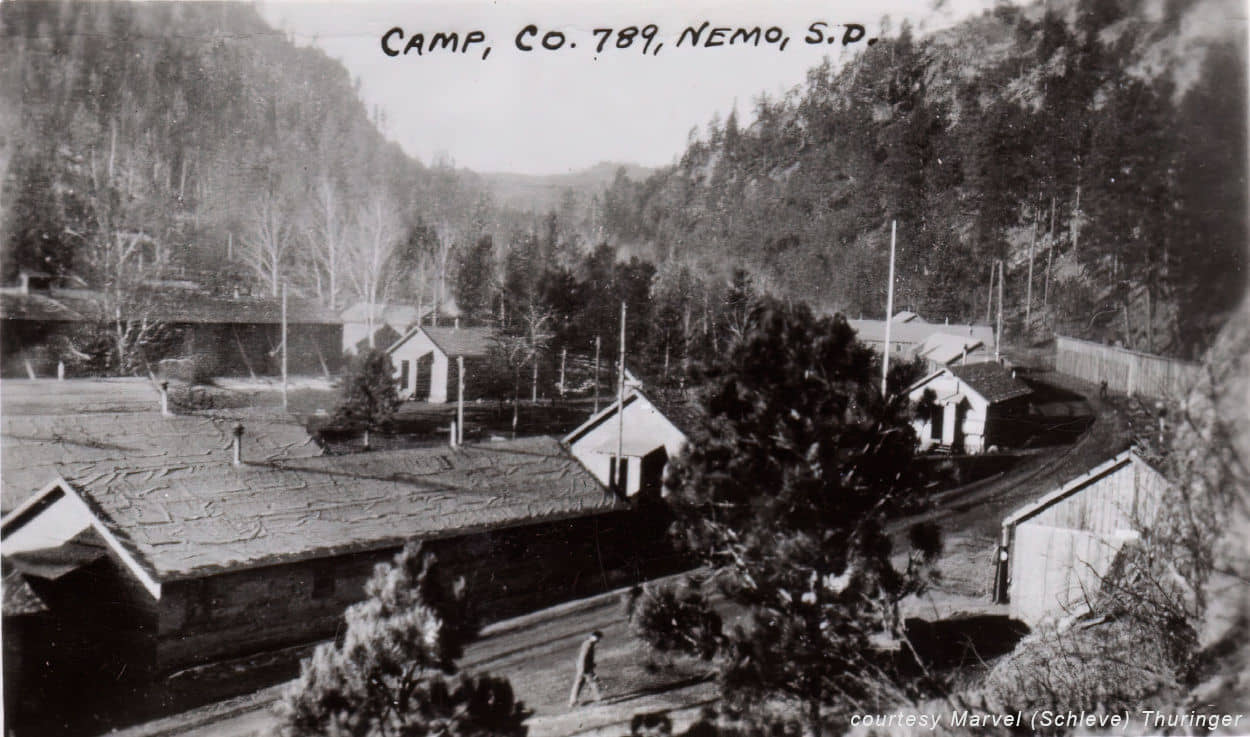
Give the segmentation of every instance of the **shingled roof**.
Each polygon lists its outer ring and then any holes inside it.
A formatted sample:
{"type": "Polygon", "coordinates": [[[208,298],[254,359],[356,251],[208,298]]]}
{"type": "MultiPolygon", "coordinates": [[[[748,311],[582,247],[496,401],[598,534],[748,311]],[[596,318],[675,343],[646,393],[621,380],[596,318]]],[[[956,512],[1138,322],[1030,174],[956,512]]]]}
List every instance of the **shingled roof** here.
{"type": "Polygon", "coordinates": [[[1015,378],[1009,370],[994,361],[946,367],[950,372],[991,403],[1004,401],[1029,394],[1033,391],[1027,384],[1015,378]]]}
{"type": "Polygon", "coordinates": [[[157,412],[111,412],[77,414],[17,415],[11,413],[0,416],[0,483],[0,506],[7,512],[59,475],[72,483],[101,473],[125,469],[142,472],[150,470],[164,471],[230,461],[231,429],[238,423],[244,424],[243,457],[258,461],[319,455],[322,451],[303,427],[286,416],[260,409],[237,409],[167,417],[157,412]]]}
{"type": "Polygon", "coordinates": [[[417,326],[393,343],[387,350],[393,351],[420,332],[424,332],[435,345],[449,357],[463,356],[468,357],[479,357],[488,355],[495,341],[497,333],[492,327],[449,327],[417,326]]]}
{"type": "Polygon", "coordinates": [[[106,466],[70,482],[97,517],[146,572],[160,582],[291,561],[396,546],[415,537],[431,538],[611,510],[621,504],[553,438],[538,437],[472,446],[403,450],[243,464],[217,463],[137,469],[106,466]]]}
{"type": "MultiPolygon", "coordinates": [[[[129,320],[144,317],[170,323],[193,324],[280,324],[282,317],[281,301],[273,298],[246,297],[234,298],[217,296],[194,290],[182,289],[169,289],[152,295],[143,308],[143,315],[122,315],[129,320]]],[[[0,316],[6,319],[73,322],[93,320],[104,313],[100,294],[92,290],[56,288],[47,293],[19,293],[11,290],[0,292],[0,316]]],[[[341,324],[342,320],[337,314],[312,300],[288,298],[287,321],[292,324],[341,324]]]]}
{"type": "Polygon", "coordinates": [[[387,323],[405,326],[413,325],[433,310],[428,304],[421,307],[414,305],[398,303],[375,304],[371,307],[368,302],[357,302],[343,311],[340,316],[344,323],[368,323],[371,311],[375,323],[387,323]]]}

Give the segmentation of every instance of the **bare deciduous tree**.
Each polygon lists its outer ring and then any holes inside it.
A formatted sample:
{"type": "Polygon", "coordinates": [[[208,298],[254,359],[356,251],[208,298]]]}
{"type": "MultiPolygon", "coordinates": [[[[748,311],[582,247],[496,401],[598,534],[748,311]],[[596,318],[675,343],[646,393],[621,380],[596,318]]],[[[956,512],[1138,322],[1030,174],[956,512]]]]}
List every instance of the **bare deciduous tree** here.
{"type": "Polygon", "coordinates": [[[378,308],[388,300],[393,283],[393,274],[390,268],[393,254],[403,233],[403,229],[396,204],[388,194],[375,190],[356,210],[351,236],[346,240],[342,265],[354,296],[367,305],[367,323],[370,347],[374,347],[374,322],[378,308]]]}
{"type": "Polygon", "coordinates": [[[292,225],[284,198],[270,188],[259,194],[247,223],[243,241],[242,260],[255,274],[260,281],[269,284],[272,296],[278,297],[284,267],[291,242],[292,225]]]}

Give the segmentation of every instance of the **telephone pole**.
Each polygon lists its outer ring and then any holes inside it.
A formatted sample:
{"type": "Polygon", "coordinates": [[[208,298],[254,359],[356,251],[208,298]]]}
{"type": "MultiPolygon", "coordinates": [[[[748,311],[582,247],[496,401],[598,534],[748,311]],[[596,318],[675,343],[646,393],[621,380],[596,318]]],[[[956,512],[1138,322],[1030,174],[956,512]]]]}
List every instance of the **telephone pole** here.
{"type": "Polygon", "coordinates": [[[896,221],[892,221],[891,230],[891,239],[888,278],[887,301],[887,309],[885,329],[885,340],[883,356],[882,392],[883,396],[888,396],[888,387],[887,383],[889,366],[891,329],[893,313],[894,272],[895,262],[896,221]]]}
{"type": "Polygon", "coordinates": [[[626,338],[626,302],[622,299],[621,308],[620,347],[619,366],[618,399],[618,428],[616,488],[622,497],[626,493],[621,480],[625,478],[624,467],[625,460],[623,456],[623,426],[625,387],[625,360],[626,338]]]}
{"type": "Polygon", "coordinates": [[[281,357],[282,383],[282,404],[284,411],[288,409],[288,361],[287,338],[288,333],[287,316],[287,287],[284,282],[282,286],[281,321],[281,346],[282,350],[281,357]]]}
{"type": "Polygon", "coordinates": [[[995,361],[1000,360],[1000,356],[1002,337],[1003,309],[1003,293],[1004,271],[1003,261],[1000,259],[997,263],[999,272],[998,277],[998,301],[997,322],[995,344],[995,361]]]}
{"type": "Polygon", "coordinates": [[[594,408],[593,413],[597,414],[599,410],[599,378],[600,356],[600,349],[601,339],[599,335],[596,335],[595,340],[594,377],[594,408]]]}

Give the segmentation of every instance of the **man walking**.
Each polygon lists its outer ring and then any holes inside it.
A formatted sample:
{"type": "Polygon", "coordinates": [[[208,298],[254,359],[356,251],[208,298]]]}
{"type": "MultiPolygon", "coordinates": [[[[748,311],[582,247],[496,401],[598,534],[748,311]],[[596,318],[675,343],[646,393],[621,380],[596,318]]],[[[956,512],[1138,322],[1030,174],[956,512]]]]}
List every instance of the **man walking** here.
{"type": "Polygon", "coordinates": [[[602,638],[602,632],[595,630],[582,642],[577,661],[577,670],[570,697],[569,704],[570,709],[576,705],[584,685],[588,685],[593,690],[595,701],[602,701],[599,680],[595,671],[595,650],[597,642],[602,638]]]}

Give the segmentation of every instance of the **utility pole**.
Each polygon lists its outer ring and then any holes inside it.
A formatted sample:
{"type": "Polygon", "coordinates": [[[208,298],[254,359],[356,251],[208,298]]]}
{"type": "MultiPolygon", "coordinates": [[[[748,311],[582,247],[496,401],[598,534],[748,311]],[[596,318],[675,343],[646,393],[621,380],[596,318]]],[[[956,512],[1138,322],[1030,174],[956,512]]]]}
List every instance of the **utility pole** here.
{"type": "Polygon", "coordinates": [[[892,221],[891,230],[891,239],[888,278],[887,303],[883,360],[882,391],[883,397],[888,395],[888,388],[887,384],[889,365],[891,329],[893,313],[894,274],[895,262],[896,221],[892,221]]]}
{"type": "Polygon", "coordinates": [[[992,260],[991,265],[989,282],[987,294],[987,303],[986,322],[989,323],[992,319],[995,271],[996,273],[997,263],[992,260]]]}
{"type": "Polygon", "coordinates": [[[601,339],[599,335],[596,335],[595,340],[594,377],[594,408],[593,413],[597,414],[599,410],[599,378],[600,356],[600,349],[601,339]]]}
{"type": "Polygon", "coordinates": [[[457,431],[456,445],[463,445],[464,413],[464,391],[465,385],[464,356],[457,356],[458,380],[458,395],[456,433],[457,431]]]}
{"type": "Polygon", "coordinates": [[[565,384],[565,373],[567,354],[567,347],[563,347],[561,354],[560,377],[560,394],[561,398],[564,398],[566,389],[565,384]]]}
{"type": "Polygon", "coordinates": [[[1027,273],[1026,298],[1026,317],[1025,326],[1026,334],[1031,324],[1031,304],[1034,252],[1037,233],[1037,224],[1035,220],[1031,237],[1029,251],[1029,261],[1027,273]]]}
{"type": "Polygon", "coordinates": [[[1048,307],[1048,302],[1049,284],[1052,267],[1055,234],[1055,216],[1056,198],[1052,194],[1050,217],[1050,221],[1046,271],[1044,280],[1043,301],[1044,309],[1048,307]]]}
{"type": "Polygon", "coordinates": [[[995,344],[995,360],[998,361],[1000,356],[1002,337],[1003,309],[1003,293],[1004,271],[1003,261],[1001,259],[997,261],[999,274],[998,275],[998,301],[997,322],[995,344]]]}
{"type": "MultiPolygon", "coordinates": [[[[1074,262],[1079,252],[1079,225],[1080,211],[1081,185],[1078,183],[1076,187],[1075,196],[1075,202],[1071,222],[1070,231],[1070,235],[1073,245],[1072,250],[1074,262]]],[[[1080,171],[1078,167],[1078,176],[1080,171]]]]}
{"type": "Polygon", "coordinates": [[[621,496],[625,495],[621,480],[625,477],[623,469],[625,461],[623,454],[623,426],[625,387],[625,360],[626,338],[626,302],[622,299],[621,308],[620,347],[619,364],[618,399],[618,431],[616,479],[614,485],[621,496]]]}
{"type": "Polygon", "coordinates": [[[284,281],[282,286],[281,323],[281,344],[282,352],[281,356],[282,382],[282,404],[284,411],[288,409],[288,361],[287,338],[288,331],[287,318],[287,287],[284,281]]]}

